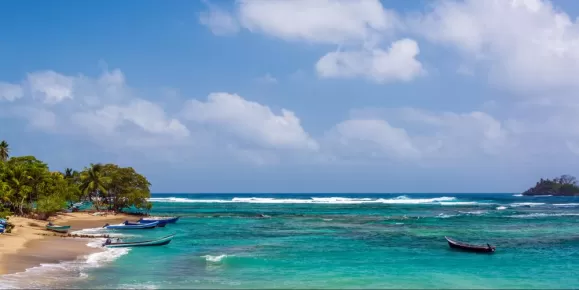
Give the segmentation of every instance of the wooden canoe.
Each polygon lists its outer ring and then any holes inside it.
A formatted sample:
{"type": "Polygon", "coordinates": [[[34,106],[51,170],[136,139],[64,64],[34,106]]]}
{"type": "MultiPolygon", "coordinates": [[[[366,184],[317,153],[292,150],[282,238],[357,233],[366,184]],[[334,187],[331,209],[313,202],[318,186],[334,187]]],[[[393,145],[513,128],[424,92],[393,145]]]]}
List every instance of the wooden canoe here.
{"type": "Polygon", "coordinates": [[[496,248],[488,244],[486,246],[474,245],[454,240],[454,239],[444,236],[447,241],[450,247],[451,248],[465,251],[481,253],[494,253],[496,248]]]}

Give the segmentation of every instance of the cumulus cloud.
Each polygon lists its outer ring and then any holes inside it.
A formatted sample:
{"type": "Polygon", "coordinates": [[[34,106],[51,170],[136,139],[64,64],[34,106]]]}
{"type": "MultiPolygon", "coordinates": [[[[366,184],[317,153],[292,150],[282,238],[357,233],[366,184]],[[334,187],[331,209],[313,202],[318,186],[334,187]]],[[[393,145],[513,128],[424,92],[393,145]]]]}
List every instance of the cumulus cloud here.
{"type": "Polygon", "coordinates": [[[238,16],[242,25],[250,31],[263,33],[286,40],[297,40],[321,43],[341,44],[353,41],[357,42],[370,40],[379,34],[395,27],[397,19],[394,13],[384,8],[379,0],[356,1],[344,0],[298,0],[294,1],[276,0],[241,0],[238,7],[238,16]]]}
{"type": "Polygon", "coordinates": [[[471,58],[488,68],[492,82],[526,93],[534,92],[540,94],[553,90],[577,88],[576,76],[579,72],[579,23],[577,19],[572,20],[567,13],[554,7],[550,1],[536,0],[491,0],[487,1],[467,0],[463,1],[443,0],[434,5],[434,9],[424,14],[421,18],[410,21],[412,27],[430,41],[455,48],[465,57],[471,58]]]}
{"type": "Polygon", "coordinates": [[[16,85],[8,86],[9,90],[2,90],[4,95],[12,90],[11,96],[18,96],[18,102],[6,109],[9,115],[28,120],[30,126],[43,131],[62,134],[88,136],[101,145],[111,147],[122,147],[129,143],[138,144],[143,147],[149,144],[159,144],[161,140],[166,143],[188,137],[189,131],[180,121],[167,115],[161,106],[133,95],[126,83],[123,73],[119,70],[104,71],[101,76],[95,78],[83,75],[69,76],[52,71],[42,71],[29,73],[18,89],[14,89],[16,85]],[[129,130],[125,129],[127,124],[135,126],[129,130]]]}
{"type": "Polygon", "coordinates": [[[231,15],[225,11],[218,9],[220,8],[210,6],[209,11],[201,12],[199,20],[201,24],[206,26],[216,35],[228,35],[237,33],[240,29],[239,25],[236,19],[231,15]]]}
{"type": "Polygon", "coordinates": [[[503,122],[486,113],[477,111],[466,113],[440,112],[428,111],[411,108],[391,108],[387,109],[358,110],[352,112],[351,118],[338,124],[327,133],[326,140],[330,145],[335,154],[347,156],[354,154],[359,157],[378,159],[403,160],[410,163],[433,164],[454,164],[468,160],[472,161],[491,158],[498,158],[510,154],[517,144],[514,132],[503,122]]]}
{"type": "Polygon", "coordinates": [[[350,119],[337,124],[329,133],[332,142],[335,142],[334,146],[339,146],[343,149],[340,153],[348,156],[353,155],[364,155],[374,157],[379,157],[381,156],[393,159],[404,159],[408,158],[413,159],[419,158],[421,154],[420,150],[416,148],[411,138],[404,129],[391,126],[387,121],[379,119],[350,119]]]}
{"type": "Polygon", "coordinates": [[[276,114],[268,107],[255,102],[249,101],[236,94],[222,93],[211,93],[206,102],[195,100],[188,101],[184,108],[182,115],[188,120],[202,124],[214,125],[216,129],[224,131],[244,140],[266,148],[318,150],[318,143],[310,137],[301,126],[299,118],[291,111],[282,108],[280,115],[276,114]]]}
{"type": "Polygon", "coordinates": [[[4,82],[0,82],[0,101],[3,100],[10,101],[10,102],[20,98],[23,96],[23,90],[21,86],[19,85],[4,82]]]}
{"type": "Polygon", "coordinates": [[[404,39],[394,42],[388,50],[381,49],[379,45],[397,28],[402,24],[395,12],[384,8],[380,0],[355,1],[345,0],[298,0],[294,1],[276,0],[243,0],[237,2],[236,16],[242,26],[251,32],[260,33],[288,41],[321,44],[331,44],[350,47],[352,51],[340,52],[330,52],[323,56],[316,64],[316,70],[320,76],[327,78],[366,77],[381,83],[396,81],[409,81],[423,72],[422,65],[415,57],[419,54],[418,44],[414,40],[404,39]]]}
{"type": "Polygon", "coordinates": [[[395,41],[387,51],[380,49],[373,49],[365,51],[345,52],[340,51],[328,53],[319,60],[316,65],[316,70],[319,76],[326,78],[345,78],[362,76],[377,82],[382,83],[394,81],[403,81],[407,82],[412,80],[425,72],[421,63],[415,58],[419,53],[418,44],[413,40],[407,39],[395,41]]]}
{"type": "Polygon", "coordinates": [[[33,96],[40,96],[46,104],[55,104],[64,101],[64,100],[73,98],[73,88],[74,78],[69,76],[65,76],[52,71],[41,71],[28,74],[27,81],[33,96]]]}

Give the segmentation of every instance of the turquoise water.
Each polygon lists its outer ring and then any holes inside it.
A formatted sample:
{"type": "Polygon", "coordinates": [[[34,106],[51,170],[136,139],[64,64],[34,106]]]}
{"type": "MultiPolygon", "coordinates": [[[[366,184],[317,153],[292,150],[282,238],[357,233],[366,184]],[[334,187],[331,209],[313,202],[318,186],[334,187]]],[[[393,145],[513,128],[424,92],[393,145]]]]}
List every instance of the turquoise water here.
{"type": "Polygon", "coordinates": [[[579,198],[543,197],[522,197],[509,194],[410,194],[403,196],[396,194],[346,195],[333,194],[267,195],[251,194],[211,195],[153,195],[154,214],[184,216],[177,223],[152,230],[124,232],[135,236],[126,239],[159,237],[172,233],[178,234],[168,246],[160,247],[109,250],[106,254],[58,267],[45,266],[25,274],[4,277],[5,285],[93,288],[285,288],[470,288],[575,288],[579,286],[579,276],[573,274],[579,265],[579,198]],[[493,255],[468,253],[451,250],[444,239],[445,235],[469,242],[496,245],[497,251],[493,255]],[[60,273],[58,281],[30,277],[46,276],[50,271],[60,273]]]}

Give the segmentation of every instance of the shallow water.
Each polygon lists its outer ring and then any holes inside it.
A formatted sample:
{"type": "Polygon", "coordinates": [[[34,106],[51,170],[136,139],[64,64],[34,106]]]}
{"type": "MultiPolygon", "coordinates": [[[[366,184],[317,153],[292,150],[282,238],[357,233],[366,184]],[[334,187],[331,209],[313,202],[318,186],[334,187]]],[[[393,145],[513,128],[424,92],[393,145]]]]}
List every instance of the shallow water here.
{"type": "Polygon", "coordinates": [[[570,274],[579,266],[579,198],[545,197],[522,197],[509,194],[409,194],[405,196],[397,194],[346,195],[340,194],[313,195],[309,194],[291,195],[232,194],[228,195],[158,195],[153,195],[154,214],[184,216],[175,224],[147,231],[129,231],[133,239],[158,237],[173,233],[178,234],[168,246],[160,247],[109,250],[91,258],[88,264],[80,261],[68,266],[38,268],[27,273],[0,278],[8,286],[26,286],[33,282],[38,286],[92,288],[320,288],[518,288],[571,288],[579,286],[579,276],[570,274]],[[492,255],[467,253],[451,250],[444,239],[445,235],[469,242],[496,245],[497,251],[492,255]],[[58,281],[42,281],[32,272],[62,271],[65,278],[58,281]]]}

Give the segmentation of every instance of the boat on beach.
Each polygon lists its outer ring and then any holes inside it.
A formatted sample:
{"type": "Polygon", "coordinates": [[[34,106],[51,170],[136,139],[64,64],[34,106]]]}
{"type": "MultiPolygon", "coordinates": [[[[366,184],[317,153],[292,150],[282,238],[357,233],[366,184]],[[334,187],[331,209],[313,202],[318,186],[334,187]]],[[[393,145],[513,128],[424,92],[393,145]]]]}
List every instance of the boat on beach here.
{"type": "Polygon", "coordinates": [[[55,225],[51,223],[50,223],[46,225],[46,229],[52,231],[60,233],[67,233],[68,231],[71,227],[70,225],[66,226],[66,225],[63,226],[55,225]]]}
{"type": "Polygon", "coordinates": [[[445,238],[449,244],[450,248],[457,249],[465,251],[481,253],[492,253],[495,251],[495,247],[493,247],[489,244],[485,245],[487,246],[474,245],[454,240],[454,239],[445,236],[445,238]]]}
{"type": "Polygon", "coordinates": [[[123,223],[115,225],[105,224],[103,228],[115,230],[121,230],[140,229],[152,229],[156,227],[160,223],[156,221],[149,223],[142,223],[136,224],[126,221],[123,223]]]}
{"type": "Polygon", "coordinates": [[[173,234],[168,236],[153,240],[144,241],[130,242],[113,242],[110,238],[105,241],[105,243],[103,243],[103,247],[113,248],[126,247],[136,247],[155,246],[159,246],[166,245],[170,243],[175,234],[173,234]]]}
{"type": "Polygon", "coordinates": [[[159,222],[159,227],[164,227],[166,224],[171,223],[176,223],[180,218],[180,216],[176,216],[178,217],[154,217],[142,218],[137,221],[139,223],[146,223],[155,222],[155,221],[159,222]]]}

